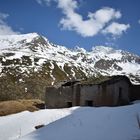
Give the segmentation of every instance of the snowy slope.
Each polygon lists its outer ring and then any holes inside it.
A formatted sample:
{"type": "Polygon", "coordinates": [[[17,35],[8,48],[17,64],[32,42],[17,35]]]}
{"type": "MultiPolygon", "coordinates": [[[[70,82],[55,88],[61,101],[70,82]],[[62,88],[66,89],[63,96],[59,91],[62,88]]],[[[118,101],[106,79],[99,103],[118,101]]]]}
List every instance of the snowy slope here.
{"type": "Polygon", "coordinates": [[[48,109],[35,112],[31,113],[32,112],[24,112],[4,117],[0,117],[0,140],[15,140],[20,138],[20,140],[89,140],[93,139],[98,140],[132,140],[140,137],[140,129],[137,122],[137,116],[140,115],[140,105],[138,102],[137,104],[121,107],[102,107],[98,108],[92,107],[75,107],[67,109],[54,109],[50,110],[48,109]],[[38,125],[40,124],[45,124],[46,126],[35,131],[34,126],[38,125]]]}
{"type": "Polygon", "coordinates": [[[0,117],[0,140],[13,140],[18,139],[18,138],[23,136],[33,131],[35,131],[35,126],[42,124],[46,125],[51,123],[70,114],[71,113],[71,109],[65,109],[57,110],[53,109],[55,110],[42,110],[34,112],[31,113],[31,112],[26,111],[19,113],[3,117],[0,117]]]}

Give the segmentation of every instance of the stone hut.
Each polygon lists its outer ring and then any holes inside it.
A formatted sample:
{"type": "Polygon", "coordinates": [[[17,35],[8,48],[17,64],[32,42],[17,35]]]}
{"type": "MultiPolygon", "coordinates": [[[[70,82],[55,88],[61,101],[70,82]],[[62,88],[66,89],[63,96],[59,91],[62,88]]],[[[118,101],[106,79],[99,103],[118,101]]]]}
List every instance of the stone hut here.
{"type": "Polygon", "coordinates": [[[59,85],[47,87],[46,90],[45,96],[46,107],[49,108],[64,108],[74,106],[111,106],[124,105],[129,103],[130,95],[130,88],[131,84],[129,80],[126,76],[114,76],[109,78],[107,78],[109,79],[101,82],[102,83],[94,84],[86,84],[82,83],[79,81],[68,81],[60,83],[59,85]]]}

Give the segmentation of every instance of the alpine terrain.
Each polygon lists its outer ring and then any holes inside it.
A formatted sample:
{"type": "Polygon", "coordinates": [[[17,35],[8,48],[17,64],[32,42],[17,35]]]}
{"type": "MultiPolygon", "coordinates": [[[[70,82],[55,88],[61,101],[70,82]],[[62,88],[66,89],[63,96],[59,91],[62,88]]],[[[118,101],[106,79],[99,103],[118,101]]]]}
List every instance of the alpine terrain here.
{"type": "Polygon", "coordinates": [[[49,42],[48,39],[35,33],[29,33],[31,34],[15,35],[4,35],[0,36],[0,89],[0,99],[5,100],[21,98],[35,98],[37,97],[42,98],[46,85],[52,85],[57,82],[64,80],[77,79],[86,80],[90,80],[99,79],[103,77],[114,75],[124,75],[128,76],[133,84],[140,84],[140,56],[124,51],[120,50],[116,50],[112,48],[108,47],[100,46],[95,47],[89,52],[82,48],[76,47],[73,51],[63,46],[56,45],[49,42]]]}

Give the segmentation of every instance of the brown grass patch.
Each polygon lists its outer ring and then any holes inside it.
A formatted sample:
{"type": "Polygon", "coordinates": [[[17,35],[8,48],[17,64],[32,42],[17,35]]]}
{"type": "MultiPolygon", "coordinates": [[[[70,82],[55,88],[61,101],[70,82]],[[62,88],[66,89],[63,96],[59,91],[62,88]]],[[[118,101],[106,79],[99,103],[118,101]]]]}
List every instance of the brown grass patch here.
{"type": "Polygon", "coordinates": [[[39,110],[39,109],[42,104],[43,107],[44,103],[44,102],[40,100],[36,99],[32,100],[25,100],[9,101],[4,101],[0,102],[0,116],[2,116],[16,113],[27,110],[33,112],[31,111],[35,111],[39,110]]]}

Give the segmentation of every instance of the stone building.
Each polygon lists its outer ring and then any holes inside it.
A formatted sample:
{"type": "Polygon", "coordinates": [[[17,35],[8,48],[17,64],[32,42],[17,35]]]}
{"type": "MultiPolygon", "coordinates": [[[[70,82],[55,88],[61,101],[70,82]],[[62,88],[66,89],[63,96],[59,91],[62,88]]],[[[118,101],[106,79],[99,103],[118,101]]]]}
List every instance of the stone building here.
{"type": "Polygon", "coordinates": [[[129,80],[126,76],[114,76],[112,77],[111,77],[107,80],[101,82],[97,84],[86,84],[82,83],[79,81],[69,81],[61,83],[59,85],[47,87],[46,90],[45,96],[46,107],[49,108],[62,108],[74,106],[113,106],[129,104],[130,98],[130,91],[131,84],[129,80]]]}

